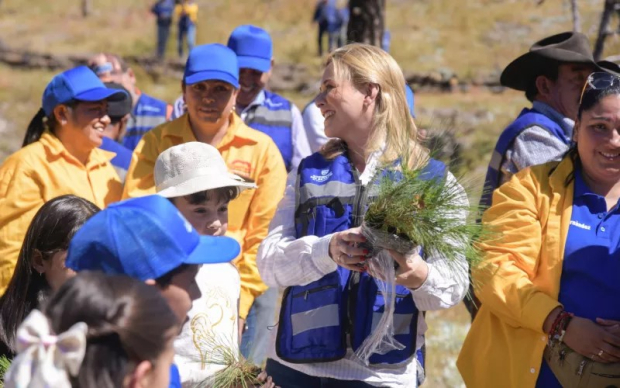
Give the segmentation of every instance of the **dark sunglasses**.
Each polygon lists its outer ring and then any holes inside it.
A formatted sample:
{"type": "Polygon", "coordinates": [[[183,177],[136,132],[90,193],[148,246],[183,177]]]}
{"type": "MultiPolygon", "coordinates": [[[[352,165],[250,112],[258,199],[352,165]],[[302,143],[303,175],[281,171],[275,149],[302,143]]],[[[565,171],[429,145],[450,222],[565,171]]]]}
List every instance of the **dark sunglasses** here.
{"type": "Polygon", "coordinates": [[[586,91],[593,90],[602,90],[610,88],[616,85],[620,85],[620,77],[606,72],[594,72],[589,75],[585,83],[580,96],[579,105],[581,105],[584,95],[586,91]]]}

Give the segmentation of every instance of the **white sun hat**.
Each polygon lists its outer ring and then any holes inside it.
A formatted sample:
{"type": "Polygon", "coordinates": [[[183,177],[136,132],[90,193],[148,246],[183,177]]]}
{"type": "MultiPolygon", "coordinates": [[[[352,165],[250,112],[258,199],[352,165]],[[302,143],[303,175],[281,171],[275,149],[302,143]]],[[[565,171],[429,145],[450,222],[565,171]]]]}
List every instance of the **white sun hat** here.
{"type": "Polygon", "coordinates": [[[156,161],[154,172],[154,177],[157,193],[163,197],[170,198],[184,196],[204,191],[225,187],[237,187],[239,192],[245,189],[253,189],[258,187],[253,183],[247,182],[242,178],[229,172],[225,162],[218,150],[214,147],[205,143],[197,142],[190,142],[172,147],[160,154],[156,161]]]}

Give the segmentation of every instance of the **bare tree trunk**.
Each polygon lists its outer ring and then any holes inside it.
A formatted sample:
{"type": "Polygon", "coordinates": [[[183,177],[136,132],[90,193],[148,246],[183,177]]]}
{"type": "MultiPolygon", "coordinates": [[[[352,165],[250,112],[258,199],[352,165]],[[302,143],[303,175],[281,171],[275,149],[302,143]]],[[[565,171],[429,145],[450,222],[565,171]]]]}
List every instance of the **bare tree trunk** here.
{"type": "Polygon", "coordinates": [[[82,0],[82,13],[83,17],[87,17],[90,15],[91,11],[91,0],[82,0]]]}
{"type": "Polygon", "coordinates": [[[385,8],[386,0],[351,0],[349,5],[350,9],[350,18],[347,30],[347,42],[356,42],[369,44],[380,47],[383,39],[383,35],[385,27],[385,8]]]}
{"type": "Polygon", "coordinates": [[[581,19],[580,14],[578,8],[577,0],[570,0],[573,24],[573,31],[576,32],[581,32],[581,19]]]}
{"type": "Polygon", "coordinates": [[[600,60],[602,54],[604,49],[604,42],[607,36],[610,33],[609,26],[612,14],[618,1],[619,0],[605,0],[604,9],[601,18],[598,35],[595,46],[593,54],[595,60],[600,60]]]}

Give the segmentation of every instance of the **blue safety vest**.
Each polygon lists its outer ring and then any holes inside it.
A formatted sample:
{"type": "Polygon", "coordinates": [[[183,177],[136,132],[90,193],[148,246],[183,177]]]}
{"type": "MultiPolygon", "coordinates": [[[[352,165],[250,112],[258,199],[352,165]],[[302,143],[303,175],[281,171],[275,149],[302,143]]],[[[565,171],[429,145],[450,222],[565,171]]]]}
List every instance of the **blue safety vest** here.
{"type": "Polygon", "coordinates": [[[167,110],[168,104],[165,102],[145,94],[141,94],[136,104],[128,121],[126,131],[120,144],[133,151],[146,132],[159,125],[167,122],[167,110]]]}
{"type": "Polygon", "coordinates": [[[480,200],[480,206],[484,209],[488,208],[491,204],[493,191],[500,185],[501,177],[501,173],[500,168],[505,159],[505,154],[519,134],[526,129],[535,126],[542,127],[566,144],[570,144],[570,139],[565,134],[560,124],[543,114],[533,109],[524,108],[516,120],[509,125],[501,134],[494,149],[492,157],[489,164],[485,180],[484,190],[480,200]]]}
{"type": "MultiPolygon", "coordinates": [[[[349,346],[356,351],[375,328],[383,313],[384,302],[375,280],[369,274],[350,271],[339,266],[335,271],[307,285],[289,287],[284,291],[276,343],[276,353],[282,360],[293,363],[305,363],[335,361],[343,358],[349,346]]],[[[298,173],[295,221],[297,238],[313,235],[320,237],[360,225],[368,205],[378,194],[378,181],[386,175],[392,179],[400,179],[397,172],[384,170],[379,177],[365,187],[359,182],[359,175],[344,154],[332,160],[327,160],[318,152],[301,161],[298,173]]],[[[410,292],[406,287],[397,285],[394,319],[395,339],[406,347],[402,350],[393,350],[383,355],[373,354],[368,361],[372,364],[397,364],[408,360],[415,354],[418,312],[410,292]]],[[[443,178],[446,173],[445,164],[431,159],[421,179],[443,178]]]]}
{"type": "Polygon", "coordinates": [[[244,121],[247,125],[270,136],[279,149],[284,161],[287,171],[291,170],[291,164],[293,156],[292,125],[293,121],[292,112],[292,105],[290,101],[274,93],[264,90],[265,98],[263,104],[250,107],[244,121]]]}

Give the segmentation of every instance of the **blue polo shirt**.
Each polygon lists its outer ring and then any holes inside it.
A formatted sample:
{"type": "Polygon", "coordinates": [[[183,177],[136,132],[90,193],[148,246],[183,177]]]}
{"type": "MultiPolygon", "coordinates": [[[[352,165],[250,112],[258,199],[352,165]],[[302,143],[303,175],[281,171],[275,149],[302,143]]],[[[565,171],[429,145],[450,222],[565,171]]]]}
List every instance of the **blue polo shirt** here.
{"type": "MultiPolygon", "coordinates": [[[[560,287],[559,302],[563,304],[565,310],[572,313],[576,316],[593,320],[600,318],[620,320],[620,248],[620,212],[618,203],[608,212],[604,196],[593,193],[582,178],[582,170],[578,169],[575,174],[572,214],[565,249],[560,287]]],[[[544,360],[536,387],[561,387],[561,386],[544,360]]]]}

